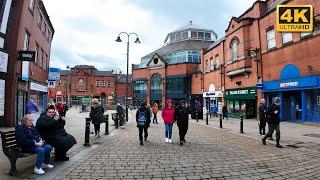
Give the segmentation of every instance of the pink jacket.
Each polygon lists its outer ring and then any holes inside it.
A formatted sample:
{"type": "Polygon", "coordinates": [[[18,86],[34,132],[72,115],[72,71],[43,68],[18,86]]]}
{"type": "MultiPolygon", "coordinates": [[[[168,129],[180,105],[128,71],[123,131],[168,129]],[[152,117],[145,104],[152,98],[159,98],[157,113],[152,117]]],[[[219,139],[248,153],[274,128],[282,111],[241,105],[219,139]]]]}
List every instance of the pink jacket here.
{"type": "Polygon", "coordinates": [[[172,109],[168,109],[167,105],[170,101],[172,104],[172,100],[170,99],[168,99],[166,105],[167,106],[163,109],[162,113],[162,117],[165,124],[173,124],[174,122],[174,109],[172,106],[172,109]]]}

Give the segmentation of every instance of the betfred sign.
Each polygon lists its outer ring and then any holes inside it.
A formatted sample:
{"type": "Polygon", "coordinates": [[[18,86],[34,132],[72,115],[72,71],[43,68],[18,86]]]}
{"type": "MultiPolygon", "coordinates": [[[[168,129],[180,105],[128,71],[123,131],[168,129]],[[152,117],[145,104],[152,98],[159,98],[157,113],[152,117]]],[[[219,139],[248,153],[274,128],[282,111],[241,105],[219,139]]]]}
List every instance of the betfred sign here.
{"type": "Polygon", "coordinates": [[[18,54],[18,60],[23,61],[30,61],[35,62],[35,58],[36,52],[34,51],[19,51],[18,54]]]}
{"type": "Polygon", "coordinates": [[[276,19],[276,23],[277,31],[280,32],[312,32],[313,30],[313,10],[312,5],[278,5],[277,8],[276,19]]]}

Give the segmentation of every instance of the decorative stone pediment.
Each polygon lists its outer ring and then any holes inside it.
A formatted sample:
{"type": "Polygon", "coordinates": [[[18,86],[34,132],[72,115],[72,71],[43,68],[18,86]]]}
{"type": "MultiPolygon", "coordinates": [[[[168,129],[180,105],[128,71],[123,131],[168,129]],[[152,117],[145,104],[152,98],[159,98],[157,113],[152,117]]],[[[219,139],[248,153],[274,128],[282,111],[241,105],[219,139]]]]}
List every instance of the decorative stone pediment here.
{"type": "Polygon", "coordinates": [[[87,73],[86,72],[79,69],[77,69],[75,73],[75,75],[81,76],[85,76],[89,74],[87,73]]]}
{"type": "Polygon", "coordinates": [[[155,53],[150,60],[147,65],[148,68],[163,67],[164,67],[169,63],[164,59],[159,55],[160,54],[155,53]]]}

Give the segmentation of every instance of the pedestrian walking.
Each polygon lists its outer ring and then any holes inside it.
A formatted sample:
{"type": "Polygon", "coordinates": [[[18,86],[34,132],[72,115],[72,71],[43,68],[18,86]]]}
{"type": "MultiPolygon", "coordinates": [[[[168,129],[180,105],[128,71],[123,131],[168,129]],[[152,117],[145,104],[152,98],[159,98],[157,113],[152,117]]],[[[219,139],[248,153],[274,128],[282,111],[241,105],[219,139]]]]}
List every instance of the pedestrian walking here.
{"type": "Polygon", "coordinates": [[[267,107],[265,103],[265,99],[261,99],[259,107],[259,134],[261,135],[265,135],[266,119],[266,115],[267,107]]]}
{"type": "Polygon", "coordinates": [[[104,117],[103,115],[105,111],[101,104],[100,104],[98,99],[94,98],[93,100],[92,98],[92,104],[90,113],[89,117],[90,116],[92,120],[92,124],[94,125],[94,129],[95,135],[96,137],[100,137],[100,124],[101,124],[104,117]]]}
{"type": "Polygon", "coordinates": [[[150,125],[151,121],[151,116],[150,111],[146,106],[146,102],[142,102],[140,108],[137,110],[136,117],[137,126],[139,130],[139,135],[140,145],[143,145],[143,130],[144,132],[144,140],[147,141],[148,133],[148,129],[150,125]]]}
{"type": "Polygon", "coordinates": [[[185,136],[188,130],[188,124],[189,118],[188,120],[189,114],[189,112],[186,106],[186,103],[183,99],[180,103],[180,104],[175,110],[174,114],[175,120],[179,129],[180,145],[183,145],[183,143],[186,143],[185,136]]]}
{"type": "Polygon", "coordinates": [[[153,123],[154,123],[158,124],[157,119],[158,105],[157,103],[154,103],[152,108],[153,116],[153,123]]]}
{"type": "Polygon", "coordinates": [[[223,105],[222,111],[223,117],[223,119],[226,117],[228,121],[228,110],[226,105],[223,105]]]}
{"type": "Polygon", "coordinates": [[[175,111],[173,107],[173,101],[170,99],[168,99],[166,103],[166,105],[162,112],[162,117],[165,124],[165,142],[170,143],[172,143],[172,129],[174,121],[174,113],[175,111]]]}
{"type": "Polygon", "coordinates": [[[218,109],[215,103],[212,107],[211,111],[213,116],[214,117],[218,117],[217,111],[218,113],[218,109]]]}
{"type": "Polygon", "coordinates": [[[28,115],[25,115],[22,121],[22,125],[20,125],[16,126],[16,133],[15,135],[17,144],[22,150],[22,152],[27,153],[36,153],[37,155],[34,171],[34,173],[38,174],[40,175],[45,173],[45,172],[42,168],[52,169],[54,167],[51,162],[50,157],[50,153],[53,148],[42,139],[40,135],[36,129],[33,125],[33,120],[31,114],[26,114],[28,115]]]}
{"type": "Polygon", "coordinates": [[[266,140],[268,137],[272,137],[274,130],[276,131],[276,147],[280,148],[284,147],[279,143],[280,141],[280,108],[281,100],[278,96],[274,99],[274,103],[268,107],[266,114],[267,119],[268,123],[268,131],[267,135],[262,138],[262,141],[263,145],[266,145],[266,140]]]}

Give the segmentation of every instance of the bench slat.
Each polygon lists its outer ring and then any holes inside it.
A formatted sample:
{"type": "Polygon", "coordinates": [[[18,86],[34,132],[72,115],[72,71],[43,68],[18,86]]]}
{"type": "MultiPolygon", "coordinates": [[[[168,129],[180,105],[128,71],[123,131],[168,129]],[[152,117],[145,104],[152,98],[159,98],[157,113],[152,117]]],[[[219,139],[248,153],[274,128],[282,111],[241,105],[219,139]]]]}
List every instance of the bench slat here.
{"type": "Polygon", "coordinates": [[[17,144],[16,140],[11,140],[13,141],[8,141],[4,143],[7,145],[7,146],[15,144],[17,144]]]}

